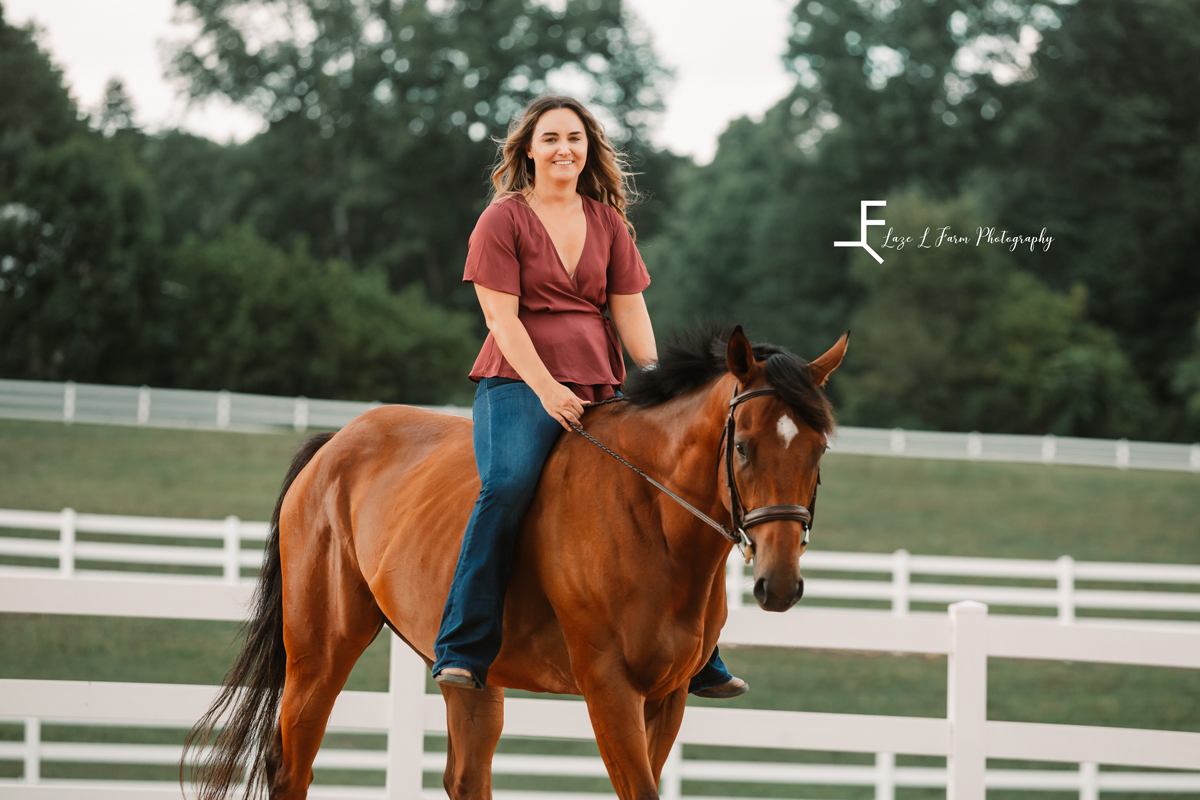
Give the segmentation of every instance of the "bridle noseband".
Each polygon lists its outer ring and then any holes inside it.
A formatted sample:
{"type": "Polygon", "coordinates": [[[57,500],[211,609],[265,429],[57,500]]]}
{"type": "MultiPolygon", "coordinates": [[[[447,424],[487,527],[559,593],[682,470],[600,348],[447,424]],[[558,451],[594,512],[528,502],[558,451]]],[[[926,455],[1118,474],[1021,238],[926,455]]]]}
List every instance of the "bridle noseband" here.
{"type": "MultiPolygon", "coordinates": [[[[742,549],[748,564],[753,555],[754,547],[746,532],[749,528],[771,521],[795,521],[801,523],[803,530],[802,545],[807,546],[815,507],[816,489],[808,508],[801,505],[772,505],[746,511],[743,506],[734,473],[733,460],[735,425],[734,413],[738,405],[756,397],[779,394],[774,387],[766,386],[739,392],[739,387],[735,385],[734,395],[729,402],[729,409],[721,441],[725,451],[726,478],[732,529],[725,526],[699,510],[674,492],[630,463],[586,432],[578,424],[571,422],[572,428],[666,494],[703,522],[716,530],[724,537],[742,549]]],[[[627,399],[619,396],[590,405],[598,405],[627,399]]]]}

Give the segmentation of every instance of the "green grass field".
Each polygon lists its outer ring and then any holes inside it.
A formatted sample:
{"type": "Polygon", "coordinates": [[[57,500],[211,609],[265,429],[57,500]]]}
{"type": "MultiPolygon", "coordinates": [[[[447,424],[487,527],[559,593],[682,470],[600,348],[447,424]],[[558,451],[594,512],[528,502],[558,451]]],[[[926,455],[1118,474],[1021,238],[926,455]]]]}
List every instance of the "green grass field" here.
{"type": "MultiPolygon", "coordinates": [[[[1068,554],[1086,560],[1200,563],[1200,475],[829,455],[825,460],[813,549],[885,552],[903,547],[914,553],[1039,558],[1068,554]]],[[[84,512],[211,518],[233,515],[263,521],[270,514],[283,474],[300,437],[293,434],[260,435],[0,421],[0,508],[55,510],[68,506],[84,512]]],[[[218,683],[235,653],[235,625],[220,623],[0,614],[0,677],[195,683],[218,683]]],[[[989,718],[1001,720],[1038,721],[1200,731],[1200,671],[994,660],[989,661],[989,718]]],[[[733,701],[691,701],[696,704],[853,713],[945,716],[945,658],[731,647],[722,651],[728,665],[754,687],[748,695],[733,701]]],[[[706,786],[684,787],[689,793],[812,796],[852,800],[871,796],[869,789],[706,786]]],[[[386,690],[387,644],[382,636],[357,665],[348,689],[386,690]]],[[[736,757],[810,760],[821,755],[754,751],[736,757]]],[[[598,789],[596,782],[566,781],[558,789],[598,789]]],[[[730,757],[700,748],[688,748],[688,757],[730,757]]],[[[496,787],[521,788],[529,779],[502,778],[496,787]]],[[[0,776],[20,774],[19,763],[0,763],[0,776]]],[[[18,728],[0,726],[0,739],[20,738],[18,728]]],[[[150,731],[150,741],[172,741],[176,733],[150,731]]],[[[512,752],[535,745],[507,740],[502,746],[512,752]]],[[[941,794],[902,790],[905,800],[941,794]]],[[[836,760],[867,763],[860,756],[840,755],[836,760]]],[[[48,728],[47,738],[76,735],[48,728]]],[[[580,744],[573,750],[594,753],[594,745],[580,744]]],[[[139,776],[162,777],[148,767],[139,776]]],[[[112,774],[91,766],[88,775],[112,774]]]]}

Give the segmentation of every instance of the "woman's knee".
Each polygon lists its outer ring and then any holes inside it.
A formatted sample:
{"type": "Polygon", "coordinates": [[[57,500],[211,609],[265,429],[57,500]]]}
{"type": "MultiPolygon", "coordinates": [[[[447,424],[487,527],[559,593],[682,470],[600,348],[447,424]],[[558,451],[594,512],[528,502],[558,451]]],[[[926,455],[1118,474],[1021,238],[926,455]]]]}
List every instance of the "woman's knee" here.
{"type": "Polygon", "coordinates": [[[523,508],[533,496],[539,477],[538,472],[530,475],[523,471],[493,470],[481,481],[480,502],[523,508]]]}

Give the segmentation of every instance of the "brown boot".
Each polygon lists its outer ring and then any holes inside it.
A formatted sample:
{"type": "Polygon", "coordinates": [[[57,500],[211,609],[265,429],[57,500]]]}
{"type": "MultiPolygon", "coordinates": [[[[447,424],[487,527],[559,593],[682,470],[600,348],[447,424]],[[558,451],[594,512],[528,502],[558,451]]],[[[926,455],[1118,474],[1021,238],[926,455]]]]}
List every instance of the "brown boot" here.
{"type": "Polygon", "coordinates": [[[731,677],[731,679],[723,684],[712,688],[695,692],[693,694],[699,697],[717,699],[726,699],[736,697],[745,694],[749,689],[748,684],[742,679],[735,677],[731,677]]]}
{"type": "Polygon", "coordinates": [[[453,667],[446,667],[434,676],[434,680],[441,685],[459,688],[476,689],[482,689],[483,686],[468,669],[453,667]]]}

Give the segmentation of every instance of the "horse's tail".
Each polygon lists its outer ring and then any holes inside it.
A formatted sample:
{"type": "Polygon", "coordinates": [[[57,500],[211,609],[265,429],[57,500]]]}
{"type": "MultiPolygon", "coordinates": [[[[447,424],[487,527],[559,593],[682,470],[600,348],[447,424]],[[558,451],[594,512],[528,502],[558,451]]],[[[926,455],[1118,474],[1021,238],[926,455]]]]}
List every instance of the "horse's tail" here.
{"type": "Polygon", "coordinates": [[[265,754],[272,741],[286,674],[286,656],[283,638],[283,600],[279,520],[284,499],[295,478],[333,434],[321,432],[306,439],[294,457],[287,473],[271,519],[263,567],[254,597],[252,617],[241,627],[245,642],[235,664],[225,677],[221,692],[187,737],[180,766],[181,786],[189,751],[198,751],[211,745],[208,755],[202,754],[191,767],[190,775],[198,800],[224,800],[235,785],[244,781],[247,787],[245,797],[251,797],[257,794],[265,754]]]}

